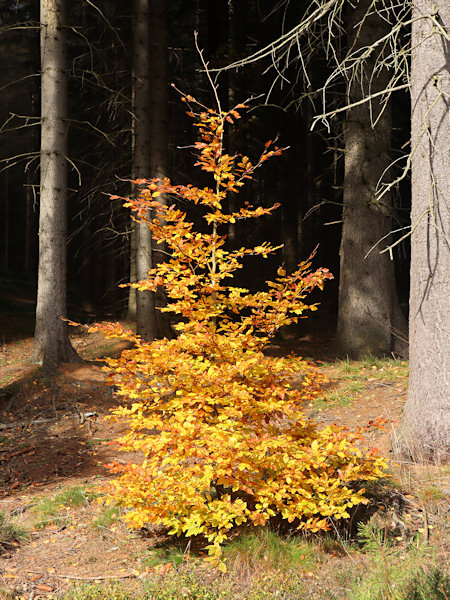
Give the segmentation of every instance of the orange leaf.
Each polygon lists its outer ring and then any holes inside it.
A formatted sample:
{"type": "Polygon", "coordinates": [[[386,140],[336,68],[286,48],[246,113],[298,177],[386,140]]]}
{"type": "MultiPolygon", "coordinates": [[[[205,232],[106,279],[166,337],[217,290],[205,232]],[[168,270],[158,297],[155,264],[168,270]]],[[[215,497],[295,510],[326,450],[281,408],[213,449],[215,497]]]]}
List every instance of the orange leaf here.
{"type": "Polygon", "coordinates": [[[54,587],[50,585],[42,584],[38,584],[37,586],[36,584],[36,589],[43,592],[52,592],[54,591],[54,587]]]}

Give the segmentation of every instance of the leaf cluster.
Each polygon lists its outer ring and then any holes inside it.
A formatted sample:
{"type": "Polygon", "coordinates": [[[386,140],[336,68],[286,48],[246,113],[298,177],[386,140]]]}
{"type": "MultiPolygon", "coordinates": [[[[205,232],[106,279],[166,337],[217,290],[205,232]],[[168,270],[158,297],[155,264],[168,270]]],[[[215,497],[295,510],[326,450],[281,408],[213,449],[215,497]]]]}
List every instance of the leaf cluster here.
{"type": "Polygon", "coordinates": [[[224,569],[220,548],[235,527],[244,524],[262,525],[275,518],[284,519],[297,528],[316,531],[329,529],[329,519],[349,518],[351,506],[366,502],[361,482],[382,477],[385,461],[361,446],[362,434],[332,425],[320,428],[304,414],[303,407],[320,394],[323,377],[314,366],[296,357],[276,358],[263,353],[271,337],[279,328],[297,321],[308,310],[315,310],[317,305],[305,303],[306,295],[332,277],[326,268],[311,270],[310,258],[289,275],[280,266],[275,280],[267,283],[267,290],[255,292],[231,285],[234,272],[242,267],[242,259],[248,255],[266,257],[278,249],[267,242],[252,248],[226,250],[224,228],[230,223],[269,214],[276,208],[245,206],[231,212],[225,210],[226,202],[267,159],[281,154],[283,149],[268,141],[260,157],[252,163],[247,156],[227,154],[224,149],[224,128],[238,120],[243,104],[228,112],[212,110],[197,104],[191,96],[183,99],[199,108],[196,114],[190,105],[188,114],[195,119],[201,139],[194,144],[199,168],[212,175],[213,186],[174,185],[168,178],[136,181],[141,187],[139,198],[124,199],[136,219],[147,224],[155,241],[166,248],[169,258],[149,271],[147,279],[132,285],[143,293],[163,287],[169,303],[160,310],[177,314],[177,337],[147,342],[116,323],[95,326],[109,336],[125,338],[134,344],[117,359],[109,359],[109,378],[125,401],[112,418],[128,421],[128,431],[116,441],[123,450],[142,454],[142,464],[112,464],[108,467],[119,476],[112,484],[109,498],[128,508],[124,518],[137,529],[151,522],[167,527],[172,535],[203,536],[210,559],[224,569]],[[181,201],[196,204],[202,208],[206,232],[198,231],[179,207],[181,201]],[[301,371],[304,379],[298,390],[291,387],[292,378],[301,371]]]}

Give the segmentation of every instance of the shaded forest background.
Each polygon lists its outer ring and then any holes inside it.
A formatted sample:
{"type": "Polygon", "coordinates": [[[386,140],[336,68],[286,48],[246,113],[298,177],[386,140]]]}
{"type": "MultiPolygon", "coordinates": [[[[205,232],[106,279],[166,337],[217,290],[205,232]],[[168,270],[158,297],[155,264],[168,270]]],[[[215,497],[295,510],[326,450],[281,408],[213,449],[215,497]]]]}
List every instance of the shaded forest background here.
{"type": "MultiPolygon", "coordinates": [[[[132,155],[132,17],[129,1],[72,3],[68,4],[69,100],[69,162],[68,317],[82,319],[125,316],[128,309],[128,290],[117,286],[130,280],[131,235],[129,214],[119,201],[110,201],[108,194],[128,195],[131,191],[132,155]]],[[[316,264],[328,267],[336,277],[321,300],[322,308],[311,324],[333,331],[336,325],[344,175],[343,122],[334,117],[331,131],[317,125],[311,133],[312,119],[320,108],[319,100],[311,98],[297,61],[289,64],[281,75],[269,58],[237,70],[227,70],[218,76],[219,92],[225,109],[250,97],[255,98],[237,133],[227,140],[231,147],[239,148],[251,157],[258,155],[265,141],[279,135],[279,144],[290,147],[283,157],[261,169],[239,200],[267,206],[280,201],[281,207],[270,220],[235,227],[232,243],[240,247],[240,239],[252,244],[265,240],[284,245],[281,255],[243,270],[240,283],[253,289],[261,285],[282,261],[290,270],[319,244],[316,264]]],[[[0,224],[0,269],[4,277],[20,277],[34,290],[37,272],[38,248],[40,109],[39,12],[38,2],[0,2],[1,33],[0,46],[3,67],[0,72],[0,224]]],[[[168,175],[176,183],[200,183],[193,174],[194,159],[190,150],[179,148],[193,144],[195,133],[171,84],[209,105],[213,97],[194,45],[194,31],[198,31],[199,46],[203,48],[211,69],[219,69],[265,46],[297,24],[309,3],[303,0],[277,5],[270,1],[182,0],[170,2],[167,21],[168,91],[168,175]]],[[[410,137],[409,94],[397,94],[392,96],[392,158],[398,157],[410,137]]],[[[402,307],[406,313],[409,289],[409,239],[394,249],[398,293],[402,307]]],[[[408,181],[403,181],[393,195],[395,211],[391,229],[398,229],[409,224],[410,194],[408,181]]],[[[330,62],[325,53],[317,52],[307,68],[314,88],[320,88],[330,73],[330,62]]],[[[334,86],[330,102],[337,107],[345,99],[345,85],[334,86]]]]}

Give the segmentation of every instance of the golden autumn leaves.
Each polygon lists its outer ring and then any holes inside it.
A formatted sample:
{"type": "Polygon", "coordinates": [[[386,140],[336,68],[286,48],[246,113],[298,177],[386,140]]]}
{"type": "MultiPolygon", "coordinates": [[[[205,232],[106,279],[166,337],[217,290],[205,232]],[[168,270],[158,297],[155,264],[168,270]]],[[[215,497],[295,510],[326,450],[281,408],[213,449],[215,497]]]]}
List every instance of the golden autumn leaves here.
{"type": "Polygon", "coordinates": [[[277,205],[268,208],[245,206],[231,212],[225,210],[228,194],[235,193],[264,161],[284,151],[270,141],[255,164],[245,156],[227,154],[224,149],[224,126],[238,120],[243,104],[226,113],[207,109],[187,96],[184,100],[200,109],[187,112],[195,119],[201,139],[194,144],[199,168],[213,175],[214,187],[173,185],[168,178],[135,181],[142,186],[139,198],[124,199],[138,220],[147,224],[156,243],[164,243],[169,257],[150,271],[146,279],[132,285],[140,290],[164,289],[169,304],[160,310],[177,314],[176,338],[146,342],[118,325],[106,324],[95,326],[109,336],[126,338],[134,344],[118,358],[108,360],[109,378],[124,399],[124,405],[114,411],[113,418],[126,420],[129,429],[117,442],[125,450],[142,454],[142,464],[111,464],[110,469],[119,476],[112,484],[108,497],[128,508],[125,518],[134,528],[153,522],[167,527],[170,534],[205,537],[209,558],[224,570],[220,549],[232,529],[244,523],[262,525],[275,518],[285,519],[296,527],[316,531],[329,528],[329,519],[349,518],[349,508],[366,501],[360,483],[382,477],[386,461],[361,448],[361,432],[350,432],[334,425],[321,428],[305,416],[302,408],[321,393],[322,375],[311,365],[296,357],[276,358],[263,354],[270,337],[281,327],[296,322],[300,315],[317,307],[303,303],[306,295],[332,277],[327,269],[310,270],[309,259],[288,275],[281,267],[274,282],[268,282],[266,291],[254,292],[230,284],[245,255],[267,256],[278,249],[267,242],[252,248],[225,249],[226,235],[220,230],[235,221],[269,215],[277,205]],[[199,231],[176,204],[177,199],[201,206],[208,232],[199,231]],[[300,371],[304,377],[297,390],[290,383],[300,371]]]}

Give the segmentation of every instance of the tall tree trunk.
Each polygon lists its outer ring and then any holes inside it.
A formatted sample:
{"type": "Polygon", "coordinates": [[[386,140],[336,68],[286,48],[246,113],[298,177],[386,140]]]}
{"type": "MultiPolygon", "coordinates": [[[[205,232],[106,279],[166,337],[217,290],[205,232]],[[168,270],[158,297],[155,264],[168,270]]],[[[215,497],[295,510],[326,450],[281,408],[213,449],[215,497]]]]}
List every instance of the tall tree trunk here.
{"type": "Polygon", "coordinates": [[[79,270],[78,276],[80,283],[79,285],[80,293],[81,306],[86,313],[91,315],[95,314],[93,299],[93,275],[95,256],[92,246],[93,232],[93,227],[89,217],[81,228],[80,239],[80,252],[81,264],[79,270]]]}
{"type": "MultiPolygon", "coordinates": [[[[130,246],[129,257],[129,281],[134,284],[137,280],[136,275],[136,223],[131,220],[130,227],[129,242],[130,246]]],[[[136,305],[136,289],[130,287],[128,293],[127,320],[136,321],[136,314],[137,310],[136,305]]]]}
{"type": "Polygon", "coordinates": [[[415,0],[413,11],[411,75],[412,109],[411,137],[412,159],[412,210],[410,314],[410,375],[408,396],[400,436],[400,446],[404,453],[412,454],[416,459],[448,460],[449,445],[450,369],[450,320],[449,316],[450,264],[450,218],[449,214],[450,182],[449,173],[450,153],[450,45],[448,38],[450,31],[450,3],[446,0],[415,0]],[[442,31],[431,20],[422,18],[433,14],[442,31]]]}
{"type": "Polygon", "coordinates": [[[26,180],[27,182],[25,192],[25,237],[24,260],[24,270],[25,274],[29,275],[32,273],[31,262],[31,248],[32,246],[34,229],[32,224],[33,222],[33,191],[32,187],[33,183],[30,167],[27,172],[26,180]]]}
{"type": "MultiPolygon", "coordinates": [[[[406,323],[401,314],[396,292],[394,266],[387,253],[381,254],[375,249],[365,258],[371,248],[392,229],[392,208],[391,199],[385,196],[381,202],[374,201],[374,194],[377,183],[390,161],[391,137],[391,115],[390,106],[386,107],[376,126],[372,127],[369,103],[349,109],[344,127],[345,167],[343,225],[340,252],[340,275],[338,321],[336,345],[339,352],[354,357],[370,354],[377,355],[388,354],[392,351],[404,352],[406,323]],[[400,338],[395,335],[400,329],[400,338]]],[[[370,45],[383,35],[387,25],[375,12],[371,12],[371,0],[360,0],[356,8],[350,12],[347,27],[349,34],[349,45],[353,50],[370,45]],[[363,25],[357,25],[364,19],[363,25]]],[[[369,94],[385,89],[388,79],[385,69],[374,73],[375,61],[369,59],[361,76],[353,81],[350,93],[350,103],[357,102],[369,94]]],[[[382,108],[380,103],[375,99],[372,103],[373,115],[377,116],[382,108]]]]}
{"type": "Polygon", "coordinates": [[[3,269],[8,272],[9,266],[9,196],[8,175],[8,171],[6,170],[3,177],[3,190],[4,213],[3,242],[3,248],[4,252],[3,261],[3,269]]]}
{"type": "Polygon", "coordinates": [[[305,215],[315,205],[315,189],[314,176],[316,163],[315,150],[315,140],[314,135],[311,130],[311,126],[313,121],[313,107],[311,102],[307,101],[305,104],[304,119],[306,125],[304,150],[305,155],[304,186],[302,192],[302,202],[300,202],[298,220],[298,237],[299,257],[303,258],[309,255],[305,253],[311,251],[314,246],[308,235],[310,227],[306,227],[303,220],[305,215]]]}
{"type": "MultiPolygon", "coordinates": [[[[235,0],[228,0],[227,8],[228,10],[228,50],[227,57],[229,62],[232,62],[241,56],[245,44],[243,40],[242,31],[239,26],[245,25],[244,15],[239,10],[235,0]],[[238,25],[238,18],[242,20],[238,25]]],[[[228,85],[227,88],[227,104],[228,110],[232,109],[240,100],[242,77],[237,71],[231,70],[227,72],[228,85]]],[[[236,132],[233,127],[228,129],[227,136],[227,151],[232,157],[236,152],[236,132]]],[[[237,247],[237,230],[235,223],[228,223],[228,242],[231,248],[237,247]]],[[[236,210],[236,197],[233,193],[228,195],[228,209],[231,213],[236,210]]]]}
{"type": "MultiPolygon", "coordinates": [[[[198,40],[201,48],[204,48],[208,37],[209,28],[208,11],[204,0],[195,0],[193,16],[193,27],[198,36],[198,40]]],[[[202,70],[198,68],[199,60],[194,42],[194,36],[190,36],[192,44],[192,51],[194,63],[194,70],[192,86],[193,94],[199,100],[206,97],[205,82],[206,79],[202,70]]]]}
{"type": "MultiPolygon", "coordinates": [[[[150,44],[149,29],[150,23],[149,0],[134,0],[133,13],[133,157],[132,174],[133,178],[147,178],[151,176],[150,151],[150,116],[151,112],[150,101],[151,82],[150,77],[150,44]]],[[[157,337],[154,295],[149,291],[137,291],[136,296],[136,313],[137,333],[145,339],[150,340],[157,337]]],[[[151,232],[145,224],[136,223],[134,234],[136,261],[136,279],[141,280],[146,278],[148,271],[153,267],[151,232]]]]}
{"type": "MultiPolygon", "coordinates": [[[[167,50],[167,24],[168,4],[167,0],[150,0],[150,21],[149,25],[150,47],[150,120],[149,124],[150,144],[150,167],[151,177],[165,178],[168,174],[168,146],[169,142],[168,127],[168,73],[167,50]]],[[[171,337],[173,333],[170,325],[169,314],[156,310],[155,318],[156,322],[156,332],[158,337],[171,337]]],[[[166,246],[162,244],[154,244],[152,249],[153,253],[154,264],[164,261],[166,246]]],[[[155,306],[160,308],[168,302],[162,289],[158,289],[155,295],[155,306]]],[[[164,196],[160,196],[159,201],[165,202],[164,196]]]]}
{"type": "MultiPolygon", "coordinates": [[[[34,189],[35,179],[35,169],[29,165],[27,169],[26,182],[26,200],[25,243],[24,269],[26,274],[31,275],[35,273],[36,265],[35,258],[37,254],[37,226],[35,188],[34,189]]],[[[33,77],[31,85],[31,114],[34,118],[39,111],[38,102],[39,93],[37,79],[33,77]]],[[[31,133],[31,147],[32,151],[37,151],[39,142],[38,139],[38,132],[34,126],[31,133]]],[[[36,66],[36,71],[40,67],[36,66]]]]}
{"type": "Polygon", "coordinates": [[[40,180],[39,254],[38,287],[33,361],[43,365],[46,370],[55,370],[59,363],[76,361],[78,357],[70,343],[66,323],[61,320],[66,311],[66,254],[67,232],[66,199],[67,179],[67,97],[65,0],[41,0],[40,6],[41,12],[41,150],[40,180]]]}
{"type": "MultiPolygon", "coordinates": [[[[228,9],[228,59],[231,63],[234,59],[234,52],[236,48],[236,8],[233,0],[229,0],[227,5],[228,9]]],[[[228,83],[227,106],[228,110],[232,109],[238,102],[236,102],[237,82],[237,73],[231,70],[227,74],[228,83]]],[[[226,140],[228,153],[232,156],[236,153],[236,145],[235,132],[233,128],[229,128],[226,140]]],[[[236,227],[235,223],[228,223],[228,242],[231,248],[236,247],[236,227]]],[[[228,211],[233,213],[236,209],[236,199],[233,194],[229,194],[228,199],[228,211]]]]}

